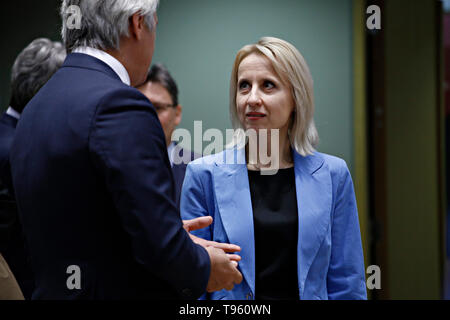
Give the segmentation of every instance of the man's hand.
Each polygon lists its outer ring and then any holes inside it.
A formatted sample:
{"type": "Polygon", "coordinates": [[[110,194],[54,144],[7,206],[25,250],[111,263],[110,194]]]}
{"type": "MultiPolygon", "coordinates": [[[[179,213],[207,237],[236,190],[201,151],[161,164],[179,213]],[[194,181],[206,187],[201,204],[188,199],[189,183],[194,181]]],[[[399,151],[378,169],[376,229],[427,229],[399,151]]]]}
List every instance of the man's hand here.
{"type": "MultiPolygon", "coordinates": [[[[190,220],[183,220],[183,225],[184,229],[188,232],[190,237],[194,243],[198,244],[205,248],[212,247],[220,249],[228,253],[238,252],[242,249],[238,246],[233,244],[222,243],[211,241],[206,240],[195,236],[189,232],[207,227],[212,224],[213,218],[210,216],[206,216],[190,220]]],[[[234,254],[229,254],[228,256],[231,260],[236,261],[241,261],[241,256],[234,254]]]]}
{"type": "Polygon", "coordinates": [[[211,270],[209,280],[207,286],[207,292],[211,292],[218,291],[224,289],[228,290],[232,290],[235,284],[241,283],[242,279],[242,274],[238,271],[237,266],[237,262],[230,259],[230,255],[228,255],[222,250],[216,248],[212,246],[206,247],[206,249],[210,257],[211,263],[211,270]]]}

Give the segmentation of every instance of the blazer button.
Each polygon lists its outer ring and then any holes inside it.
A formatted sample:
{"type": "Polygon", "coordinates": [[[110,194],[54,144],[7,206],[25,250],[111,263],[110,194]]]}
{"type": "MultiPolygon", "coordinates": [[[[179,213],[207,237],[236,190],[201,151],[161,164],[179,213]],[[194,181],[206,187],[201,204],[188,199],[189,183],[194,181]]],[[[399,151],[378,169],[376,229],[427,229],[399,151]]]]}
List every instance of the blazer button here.
{"type": "Polygon", "coordinates": [[[246,300],[252,300],[253,299],[253,295],[252,292],[249,292],[246,296],[246,300]]]}

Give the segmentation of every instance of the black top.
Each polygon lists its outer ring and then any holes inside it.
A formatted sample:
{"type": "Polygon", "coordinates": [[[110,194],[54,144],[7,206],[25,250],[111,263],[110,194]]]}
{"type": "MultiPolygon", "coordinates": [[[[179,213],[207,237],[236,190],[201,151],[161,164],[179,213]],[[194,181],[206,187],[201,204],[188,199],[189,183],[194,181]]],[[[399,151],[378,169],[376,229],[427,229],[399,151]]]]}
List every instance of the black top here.
{"type": "Polygon", "coordinates": [[[294,168],[279,169],[275,175],[261,175],[259,171],[248,171],[250,189],[253,212],[255,243],[255,281],[255,298],[266,300],[299,300],[297,269],[298,216],[294,168]]]}

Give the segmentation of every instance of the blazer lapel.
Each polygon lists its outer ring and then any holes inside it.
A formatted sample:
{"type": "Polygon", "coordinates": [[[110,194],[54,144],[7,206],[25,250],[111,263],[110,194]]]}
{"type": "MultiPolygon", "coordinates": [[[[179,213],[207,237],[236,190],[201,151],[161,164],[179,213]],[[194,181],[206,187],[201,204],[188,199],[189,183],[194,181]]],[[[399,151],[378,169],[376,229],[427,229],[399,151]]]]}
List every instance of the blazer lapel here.
{"type": "MultiPolygon", "coordinates": [[[[253,215],[248,178],[247,167],[245,163],[243,164],[216,164],[214,168],[214,187],[220,216],[226,233],[230,242],[241,247],[242,259],[239,263],[243,276],[254,294],[255,290],[255,263],[254,240],[253,215]]],[[[243,156],[245,160],[245,149],[234,149],[225,150],[226,159],[233,159],[232,153],[238,153],[238,159],[243,156]]]]}
{"type": "Polygon", "coordinates": [[[332,186],[330,173],[323,164],[323,159],[316,154],[310,156],[304,157],[293,151],[294,155],[295,176],[297,201],[299,219],[298,234],[298,276],[300,296],[303,298],[305,282],[312,263],[315,258],[329,227],[332,201],[332,186]]]}
{"type": "MultiPolygon", "coordinates": [[[[317,155],[304,157],[294,152],[294,156],[297,202],[299,219],[298,250],[298,276],[300,296],[304,295],[304,286],[309,270],[329,227],[332,199],[332,188],[330,172],[323,165],[323,159],[317,155]]],[[[242,251],[242,259],[239,263],[243,275],[251,289],[253,294],[255,293],[255,261],[253,216],[247,169],[246,164],[214,164],[214,187],[220,216],[229,241],[240,246],[242,251]]],[[[243,153],[246,149],[226,149],[227,159],[232,159],[231,152],[243,153]]]]}

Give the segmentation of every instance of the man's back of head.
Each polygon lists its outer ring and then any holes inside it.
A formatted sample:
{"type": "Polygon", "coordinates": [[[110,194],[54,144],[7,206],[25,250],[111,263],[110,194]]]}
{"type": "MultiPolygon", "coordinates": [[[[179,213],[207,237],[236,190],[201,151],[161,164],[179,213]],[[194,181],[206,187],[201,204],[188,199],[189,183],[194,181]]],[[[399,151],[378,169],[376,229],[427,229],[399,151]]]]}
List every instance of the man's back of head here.
{"type": "Polygon", "coordinates": [[[28,103],[39,90],[53,75],[60,67],[63,63],[66,56],[66,52],[63,46],[60,42],[54,42],[45,38],[38,38],[30,43],[17,57],[12,68],[11,77],[11,92],[10,105],[16,112],[20,114],[28,103]]]}
{"type": "Polygon", "coordinates": [[[80,0],[63,0],[61,8],[62,27],[61,34],[68,53],[74,52],[78,49],[91,48],[104,51],[117,59],[126,68],[131,80],[131,85],[135,86],[143,82],[153,54],[156,26],[158,22],[156,12],[160,0],[92,0],[88,1],[80,0]]]}

